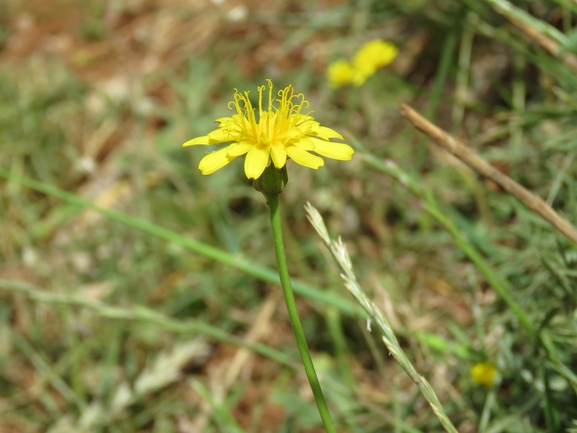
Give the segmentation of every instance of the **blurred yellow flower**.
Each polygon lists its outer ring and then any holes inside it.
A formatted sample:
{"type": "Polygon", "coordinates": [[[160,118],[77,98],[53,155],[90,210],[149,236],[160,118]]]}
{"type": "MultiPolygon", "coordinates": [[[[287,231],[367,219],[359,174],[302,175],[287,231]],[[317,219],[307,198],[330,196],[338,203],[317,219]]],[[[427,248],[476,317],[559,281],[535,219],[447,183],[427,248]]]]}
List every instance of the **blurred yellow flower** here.
{"type": "Polygon", "coordinates": [[[353,64],[355,68],[374,72],[380,67],[390,64],[398,55],[398,48],[392,43],[380,40],[373,40],[366,43],[358,50],[353,59],[353,64]]]}
{"type": "Polygon", "coordinates": [[[328,65],[327,72],[327,77],[331,86],[333,87],[337,87],[350,84],[352,83],[355,76],[355,70],[351,64],[347,61],[343,59],[340,59],[328,65]]]}
{"type": "Polygon", "coordinates": [[[237,112],[230,117],[216,119],[219,128],[206,135],[185,142],[182,146],[218,144],[230,142],[230,145],[207,155],[200,161],[199,168],[204,175],[211,174],[230,163],[234,158],[246,154],[244,169],[248,179],[258,179],[272,160],[275,168],[282,168],[286,163],[287,157],[299,164],[310,168],[317,169],[325,164],[323,159],[309,152],[313,152],[326,157],[339,160],[351,160],[354,150],[346,144],[328,141],[333,138],[344,139],[339,133],[329,128],[320,125],[312,116],[301,113],[309,104],[302,93],[295,95],[291,85],[278,92],[279,98],[274,101],[278,104],[273,104],[273,83],[268,79],[268,107],[266,112],[263,108],[263,93],[266,86],[259,86],[259,114],[257,118],[247,91],[241,94],[235,89],[234,100],[228,105],[237,112]]]}
{"type": "Polygon", "coordinates": [[[483,385],[490,388],[493,384],[497,372],[497,368],[489,361],[485,361],[483,362],[477,363],[472,367],[470,371],[470,375],[475,382],[479,385],[483,385]]]}
{"type": "Polygon", "coordinates": [[[336,87],[344,85],[353,84],[356,86],[360,86],[381,67],[388,65],[398,56],[398,48],[392,43],[380,40],[373,40],[364,44],[357,52],[354,56],[352,64],[342,59],[330,64],[327,71],[327,76],[332,87],[336,87]]]}

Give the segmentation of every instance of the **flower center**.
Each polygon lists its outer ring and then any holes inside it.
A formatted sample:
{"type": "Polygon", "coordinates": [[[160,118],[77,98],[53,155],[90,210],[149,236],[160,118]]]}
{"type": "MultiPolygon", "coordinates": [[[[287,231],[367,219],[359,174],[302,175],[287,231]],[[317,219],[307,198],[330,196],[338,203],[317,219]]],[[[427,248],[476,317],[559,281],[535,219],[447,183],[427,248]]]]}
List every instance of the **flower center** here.
{"type": "Polygon", "coordinates": [[[265,86],[258,87],[259,97],[258,110],[258,122],[255,115],[255,111],[249,97],[249,91],[242,94],[237,91],[231,103],[238,113],[241,124],[241,135],[247,140],[258,146],[269,147],[273,145],[284,145],[296,136],[294,129],[297,125],[302,108],[309,105],[302,94],[295,95],[293,89],[290,85],[278,92],[279,98],[275,100],[278,104],[273,105],[273,87],[272,80],[268,80],[268,106],[266,112],[263,108],[263,94],[265,86]],[[295,104],[292,99],[301,100],[295,104]]]}

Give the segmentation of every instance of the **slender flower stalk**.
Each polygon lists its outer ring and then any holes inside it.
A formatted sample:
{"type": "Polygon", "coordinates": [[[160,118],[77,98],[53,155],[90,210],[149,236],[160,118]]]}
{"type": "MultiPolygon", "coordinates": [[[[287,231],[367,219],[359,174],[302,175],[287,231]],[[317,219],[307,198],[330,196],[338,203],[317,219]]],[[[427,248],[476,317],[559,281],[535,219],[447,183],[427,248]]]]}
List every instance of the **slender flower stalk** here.
{"type": "Polygon", "coordinates": [[[265,193],[270,212],[270,219],[272,230],[279,274],[284,297],[291,324],[302,360],[306,375],[310,385],[322,420],[325,428],[326,432],[331,433],[336,432],[314,367],[297,309],[288,271],[284,249],[283,235],[282,234],[278,193],[265,193]]]}

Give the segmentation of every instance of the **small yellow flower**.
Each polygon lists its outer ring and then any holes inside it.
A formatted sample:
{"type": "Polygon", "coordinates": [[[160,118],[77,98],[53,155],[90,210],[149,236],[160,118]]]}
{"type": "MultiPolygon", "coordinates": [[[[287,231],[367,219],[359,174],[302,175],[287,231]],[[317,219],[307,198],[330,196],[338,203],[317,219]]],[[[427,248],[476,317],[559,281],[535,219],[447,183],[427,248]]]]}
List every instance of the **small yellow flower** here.
{"type": "Polygon", "coordinates": [[[383,66],[390,64],[398,55],[398,48],[392,43],[380,40],[373,40],[364,44],[357,52],[353,58],[352,64],[342,59],[332,63],[328,66],[327,75],[329,82],[332,87],[336,87],[351,84],[357,86],[361,86],[370,76],[374,75],[377,69],[383,66]]]}
{"type": "Polygon", "coordinates": [[[356,71],[351,64],[347,61],[343,59],[339,59],[328,66],[327,71],[327,77],[332,88],[333,87],[337,87],[347,85],[352,83],[354,79],[356,71]]]}
{"type": "Polygon", "coordinates": [[[353,59],[353,64],[357,69],[372,70],[373,72],[380,67],[390,64],[398,55],[398,48],[393,44],[389,42],[380,40],[373,40],[366,43],[358,50],[353,59]]]}
{"type": "Polygon", "coordinates": [[[302,113],[302,109],[309,105],[303,94],[295,95],[291,85],[278,92],[277,107],[273,103],[273,83],[268,79],[268,109],[263,111],[263,97],[264,85],[258,87],[259,99],[259,114],[257,118],[249,97],[249,92],[239,93],[237,89],[229,106],[237,110],[233,116],[216,119],[219,128],[206,135],[185,142],[182,147],[197,145],[206,145],[224,143],[233,143],[228,146],[207,155],[200,161],[199,168],[204,175],[211,174],[228,164],[237,157],[246,154],[244,166],[246,176],[250,179],[258,179],[271,161],[278,170],[285,165],[288,158],[303,166],[316,169],[324,165],[323,159],[309,152],[313,152],[326,157],[339,160],[351,160],[354,150],[346,144],[328,141],[332,138],[344,139],[339,133],[329,128],[321,126],[312,116],[302,113]]]}
{"type": "Polygon", "coordinates": [[[378,68],[388,65],[398,56],[398,48],[394,45],[392,43],[380,40],[372,40],[363,45],[357,52],[353,59],[353,66],[357,72],[355,77],[354,84],[358,86],[362,85],[366,80],[366,79],[374,74],[378,68]]]}
{"type": "Polygon", "coordinates": [[[497,368],[489,361],[485,361],[483,362],[477,363],[472,367],[470,371],[470,375],[475,382],[479,385],[483,385],[490,388],[493,384],[497,372],[497,368]]]}

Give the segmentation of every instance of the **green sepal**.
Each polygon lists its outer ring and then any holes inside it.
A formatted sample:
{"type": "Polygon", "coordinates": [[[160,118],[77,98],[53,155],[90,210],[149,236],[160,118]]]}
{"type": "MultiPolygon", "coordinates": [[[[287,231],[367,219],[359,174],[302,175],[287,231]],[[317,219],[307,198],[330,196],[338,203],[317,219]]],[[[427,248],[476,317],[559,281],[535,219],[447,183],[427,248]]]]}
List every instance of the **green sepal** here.
{"type": "Polygon", "coordinates": [[[266,195],[269,194],[279,194],[288,182],[288,176],[286,168],[286,165],[279,169],[277,169],[272,163],[267,167],[266,167],[262,175],[253,181],[253,187],[258,191],[266,195]]]}

